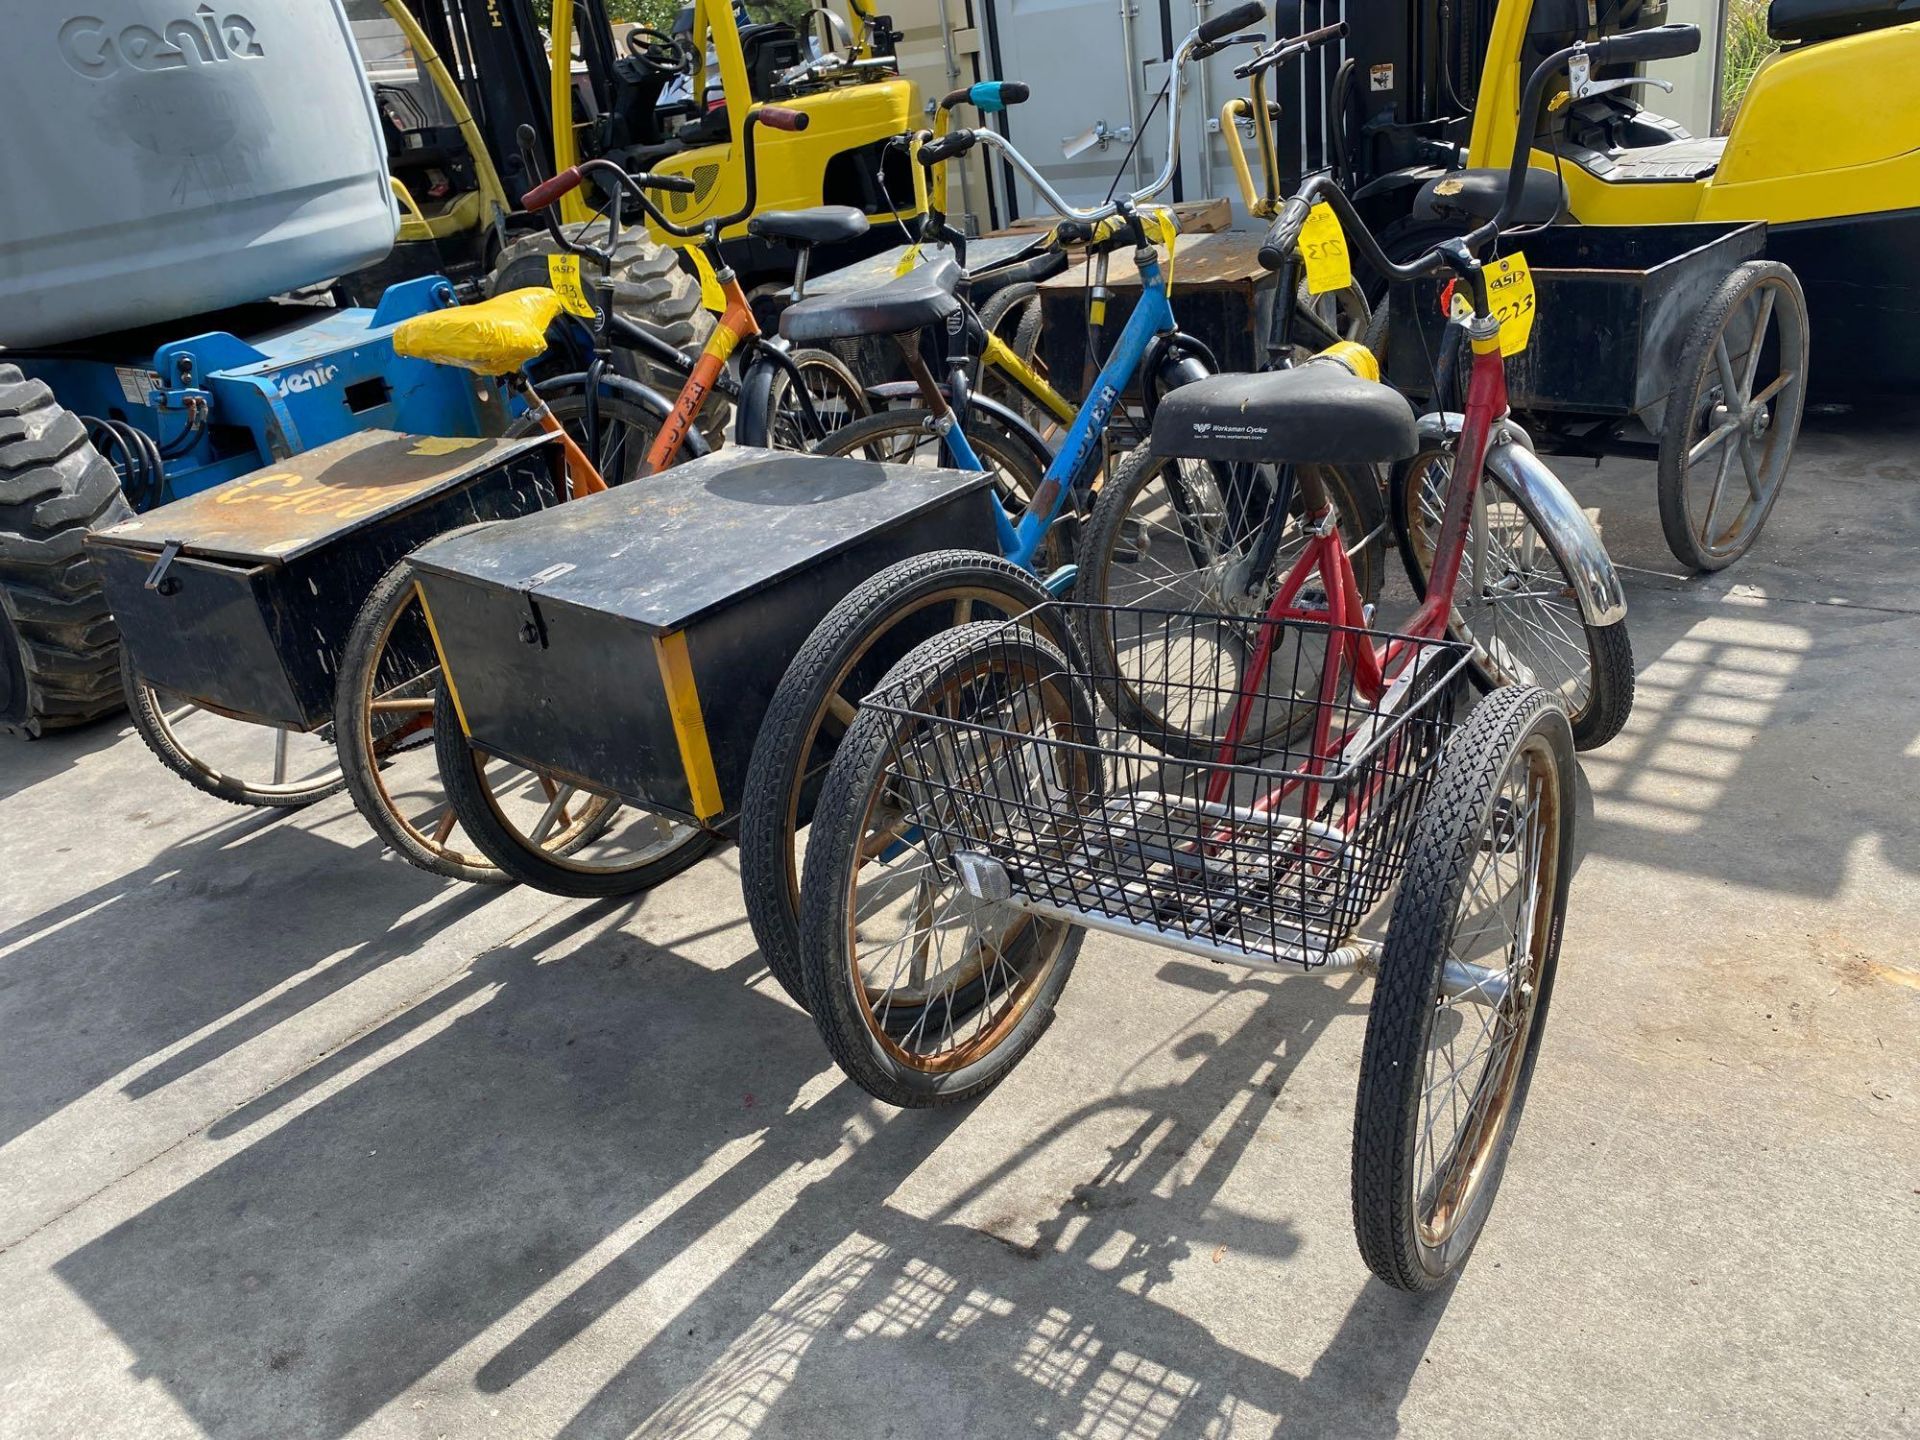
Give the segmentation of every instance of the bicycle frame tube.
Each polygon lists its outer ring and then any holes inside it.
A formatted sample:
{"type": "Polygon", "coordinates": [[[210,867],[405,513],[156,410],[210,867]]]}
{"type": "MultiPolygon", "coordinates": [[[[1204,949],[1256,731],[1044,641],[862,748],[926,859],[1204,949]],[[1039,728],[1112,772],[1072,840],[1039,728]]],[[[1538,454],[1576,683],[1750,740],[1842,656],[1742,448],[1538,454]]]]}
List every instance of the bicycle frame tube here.
{"type": "Polygon", "coordinates": [[[1139,267],[1142,288],[1139,302],[1117,338],[1107,361],[1094,380],[1036,494],[1018,521],[1015,547],[1007,557],[1030,570],[1050,525],[1057,517],[1068,495],[1092,474],[1102,453],[1101,442],[1117,403],[1138,372],[1150,342],[1157,335],[1174,331],[1175,322],[1157,257],[1139,267]]]}
{"type": "Polygon", "coordinates": [[[730,272],[722,284],[727,303],[677,399],[646,457],[646,473],[653,474],[667,467],[684,442],[704,402],[715,387],[728,359],[743,339],[761,334],[747,297],[737,279],[730,272]]]}
{"type": "Polygon", "coordinates": [[[995,335],[987,333],[982,352],[982,360],[984,365],[1004,375],[1029,397],[1063,423],[1071,425],[1077,414],[1076,408],[1056,392],[1041,375],[1025,362],[1015,350],[995,335]]]}

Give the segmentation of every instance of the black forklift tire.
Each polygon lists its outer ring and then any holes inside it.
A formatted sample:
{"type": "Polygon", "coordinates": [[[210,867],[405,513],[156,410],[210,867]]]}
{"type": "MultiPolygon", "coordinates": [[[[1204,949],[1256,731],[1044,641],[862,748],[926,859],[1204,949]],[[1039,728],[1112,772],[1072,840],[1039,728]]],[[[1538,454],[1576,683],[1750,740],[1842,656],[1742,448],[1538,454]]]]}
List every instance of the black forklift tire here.
{"type": "MultiPolygon", "coordinates": [[[[654,242],[644,231],[624,230],[614,260],[614,298],[617,314],[684,352],[696,355],[714,327],[713,316],[702,307],[700,282],[681,265],[678,250],[654,242]]],[[[526,287],[549,286],[547,257],[560,252],[545,229],[517,238],[502,251],[488,279],[488,296],[526,287]]],[[[730,418],[730,404],[717,388],[705,401],[696,425],[712,449],[723,445],[730,418]]],[[[671,398],[681,390],[688,376],[641,357],[634,357],[634,378],[671,398]]],[[[604,226],[588,222],[561,227],[570,238],[594,227],[604,239],[604,226]]]]}
{"type": "MultiPolygon", "coordinates": [[[[992,597],[1003,616],[1012,617],[1046,604],[1050,597],[1036,577],[1006,559],[981,552],[952,550],[931,553],[894,564],[855,588],[828,613],[791,661],[770,702],[751,756],[739,820],[739,862],[743,896],[752,931],[770,971],[792,999],[806,1007],[801,961],[798,827],[806,823],[807,773],[825,773],[825,763],[805,770],[832,702],[861,669],[872,685],[911,645],[893,646],[876,668],[866,661],[878,637],[932,605],[992,597]]],[[[1049,637],[1072,653],[1078,652],[1065,622],[1049,637]]]]}
{"type": "MultiPolygon", "coordinates": [[[[648,890],[683,872],[711,852],[721,840],[715,832],[691,827],[671,850],[644,864],[618,869],[562,864],[548,853],[529,849],[526,838],[506,824],[495,811],[491,794],[480,772],[479,757],[457,723],[434,726],[434,742],[440,775],[453,809],[467,835],[511,880],[548,893],[574,898],[600,899],[624,896],[648,890]]],[[[451,716],[455,710],[443,677],[435,692],[435,712],[451,716]]]]}
{"type": "Polygon", "coordinates": [[[132,517],[111,464],[94,449],[78,416],[58,405],[45,382],[25,379],[18,366],[0,364],[0,732],[34,737],[110,714],[122,704],[118,633],[97,576],[83,548],[86,533],[132,517]]]}

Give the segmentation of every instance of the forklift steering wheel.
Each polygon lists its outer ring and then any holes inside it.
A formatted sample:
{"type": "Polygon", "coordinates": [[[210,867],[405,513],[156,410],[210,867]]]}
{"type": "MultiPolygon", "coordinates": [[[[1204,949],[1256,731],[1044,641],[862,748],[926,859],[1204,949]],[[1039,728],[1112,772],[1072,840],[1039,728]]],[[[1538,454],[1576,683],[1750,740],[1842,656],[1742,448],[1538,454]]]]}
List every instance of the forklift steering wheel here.
{"type": "Polygon", "coordinates": [[[690,73],[689,57],[684,49],[671,36],[650,27],[636,25],[626,33],[625,46],[630,56],[654,71],[677,75],[690,73]]]}

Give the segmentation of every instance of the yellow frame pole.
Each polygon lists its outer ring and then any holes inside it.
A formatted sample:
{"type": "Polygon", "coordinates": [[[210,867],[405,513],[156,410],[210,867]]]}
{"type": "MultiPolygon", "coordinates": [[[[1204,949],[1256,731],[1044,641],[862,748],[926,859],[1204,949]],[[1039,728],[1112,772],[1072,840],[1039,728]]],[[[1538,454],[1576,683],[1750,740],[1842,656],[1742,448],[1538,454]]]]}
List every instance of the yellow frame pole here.
{"type": "Polygon", "coordinates": [[[503,220],[516,206],[507,195],[472,114],[446,66],[424,30],[401,0],[382,0],[388,15],[400,29],[456,123],[468,148],[483,199],[498,212],[497,219],[503,220]]]}

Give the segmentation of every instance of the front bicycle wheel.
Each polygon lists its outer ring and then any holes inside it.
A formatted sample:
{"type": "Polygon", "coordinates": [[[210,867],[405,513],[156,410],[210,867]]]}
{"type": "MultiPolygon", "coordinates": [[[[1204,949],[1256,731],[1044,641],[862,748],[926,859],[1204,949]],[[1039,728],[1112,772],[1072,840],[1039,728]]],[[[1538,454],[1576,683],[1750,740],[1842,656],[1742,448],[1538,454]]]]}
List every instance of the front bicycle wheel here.
{"type": "MultiPolygon", "coordinates": [[[[663,417],[622,388],[630,384],[614,375],[603,378],[589,417],[587,389],[583,382],[541,389],[541,398],[610,488],[626,483],[642,475],[649,450],[659,433],[663,417]]],[[[539,432],[541,427],[535,417],[525,412],[513,420],[506,433],[509,438],[519,438],[539,432]]],[[[692,458],[684,445],[675,455],[675,464],[692,458]]]]}
{"type": "Polygon", "coordinates": [[[838,1065],[863,1089],[892,1105],[919,1107],[959,1103],[997,1084],[1043,1034],[1085,935],[1081,926],[968,894],[941,834],[952,818],[942,811],[971,795],[1024,794],[1029,784],[1046,784],[1069,811],[1075,797],[1097,804],[1100,777],[1082,742],[1095,731],[1091,698],[1072,680],[1062,651],[1037,634],[983,623],[958,629],[911,652],[883,683],[890,693],[911,689],[904,711],[864,709],[847,732],[822,796],[807,857],[801,971],[809,1008],[838,1065]],[[1066,746],[967,743],[938,733],[941,719],[979,725],[1001,738],[1021,733],[1070,741],[1066,746]],[[936,755],[940,774],[925,773],[925,762],[936,755]]]}
{"type": "MultiPolygon", "coordinates": [[[[1462,564],[1449,633],[1473,647],[1472,678],[1484,689],[1516,684],[1538,685],[1557,696],[1569,715],[1577,749],[1595,749],[1617,735],[1631,713],[1635,679],[1630,640],[1624,618],[1602,627],[1588,626],[1580,609],[1573,580],[1578,559],[1565,553],[1554,531],[1523,493],[1510,489],[1495,471],[1486,472],[1486,575],[1475,579],[1471,546],[1462,564]]],[[[1424,452],[1395,471],[1390,498],[1393,522],[1411,587],[1424,600],[1452,468],[1452,454],[1438,449],[1424,452]]]]}
{"type": "Polygon", "coordinates": [[[972,551],[943,551],[897,563],[855,588],[826,615],[791,661],[766,711],[744,786],[739,829],[739,860],[743,895],[752,930],[771,972],[794,1000],[807,1004],[799,975],[801,859],[816,800],[835,754],[865,695],[902,656],[937,633],[976,621],[1019,616],[1046,604],[1049,595],[1033,576],[1002,558],[972,551]]]}
{"type": "MultiPolygon", "coordinates": [[[[1145,444],[1132,452],[1102,487],[1081,541],[1075,596],[1093,607],[1079,610],[1086,652],[1105,697],[1124,726],[1179,754],[1198,758],[1215,754],[1249,657],[1245,643],[1310,536],[1295,486],[1273,561],[1256,575],[1254,546],[1279,491],[1276,467],[1164,457],[1145,444]],[[1192,614],[1191,622],[1116,628],[1116,614],[1103,606],[1192,614]],[[1211,656],[1218,666],[1201,685],[1190,669],[1199,656],[1211,656]],[[1222,624],[1215,616],[1241,617],[1247,624],[1222,624]]],[[[1377,600],[1383,573],[1384,529],[1378,483],[1368,467],[1315,467],[1330,500],[1364,602],[1377,600]]],[[[1265,695],[1317,695],[1322,647],[1292,634],[1275,647],[1259,690],[1265,695]]],[[[1312,720],[1311,705],[1262,706],[1246,737],[1250,743],[1282,742],[1312,720]]]]}
{"type": "Polygon", "coordinates": [[[1352,1166],[1352,1207],[1358,1245],[1369,1268],[1385,1282],[1410,1292],[1433,1290],[1465,1263],[1485,1224],[1523,1107],[1546,1020],[1558,953],[1572,861],[1575,762],[1570,729],[1558,703],[1540,688],[1513,686],[1486,699],[1448,743],[1418,820],[1400,893],[1395,902],[1369,1014],[1356,1106],[1352,1166]]]}

